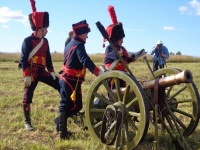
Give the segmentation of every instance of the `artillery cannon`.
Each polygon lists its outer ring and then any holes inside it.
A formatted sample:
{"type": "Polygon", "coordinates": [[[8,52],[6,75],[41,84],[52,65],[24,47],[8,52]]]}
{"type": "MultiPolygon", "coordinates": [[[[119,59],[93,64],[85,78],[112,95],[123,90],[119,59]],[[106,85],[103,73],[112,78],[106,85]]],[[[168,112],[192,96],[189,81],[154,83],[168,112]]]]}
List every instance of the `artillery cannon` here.
{"type": "MultiPolygon", "coordinates": [[[[152,72],[145,56],[144,58],[151,73],[147,81],[138,81],[134,76],[123,60],[120,55],[117,55],[126,68],[127,72],[117,71],[107,71],[98,77],[93,81],[87,95],[86,100],[85,112],[78,116],[82,126],[85,128],[87,127],[94,138],[100,142],[107,145],[109,147],[113,147],[119,149],[134,149],[138,144],[142,142],[146,135],[149,128],[149,124],[152,123],[154,127],[154,140],[153,149],[157,150],[158,130],[158,125],[160,124],[167,131],[171,138],[177,149],[190,149],[185,139],[187,137],[192,134],[198,124],[200,115],[200,99],[198,91],[193,81],[192,73],[188,70],[182,71],[178,69],[165,68],[152,72]],[[125,86],[120,86],[120,82],[124,82],[125,86]],[[110,84],[112,82],[114,89],[111,89],[110,84]],[[182,95],[183,91],[185,96],[182,95]]],[[[105,32],[103,26],[97,21],[97,27],[105,38],[112,44],[105,32]]]]}

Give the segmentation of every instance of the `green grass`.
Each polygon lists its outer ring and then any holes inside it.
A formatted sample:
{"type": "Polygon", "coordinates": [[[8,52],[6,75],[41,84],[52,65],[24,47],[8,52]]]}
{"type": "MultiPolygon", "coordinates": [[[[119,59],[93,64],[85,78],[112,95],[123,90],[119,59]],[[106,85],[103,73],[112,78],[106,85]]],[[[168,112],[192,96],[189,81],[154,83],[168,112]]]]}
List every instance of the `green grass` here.
{"type": "MultiPolygon", "coordinates": [[[[33,100],[33,104],[31,106],[31,113],[32,123],[35,129],[33,132],[29,132],[24,129],[23,122],[22,100],[23,96],[23,88],[24,84],[22,80],[22,70],[18,70],[17,63],[13,63],[12,59],[10,58],[11,61],[1,61],[0,64],[0,111],[0,149],[5,150],[14,150],[18,149],[23,150],[27,149],[32,150],[60,150],[64,149],[83,150],[93,150],[106,149],[105,145],[103,145],[94,140],[89,131],[84,131],[80,129],[77,125],[73,124],[69,124],[69,130],[74,131],[76,134],[74,138],[66,141],[60,141],[59,135],[55,130],[53,119],[58,116],[58,110],[60,98],[59,93],[50,87],[42,83],[39,83],[35,91],[33,100]]],[[[198,89],[200,88],[200,67],[197,66],[200,65],[200,62],[196,63],[174,63],[168,62],[167,65],[168,68],[178,68],[182,70],[188,69],[192,72],[194,81],[198,89]]],[[[132,63],[129,67],[138,80],[143,80],[147,79],[150,74],[146,65],[141,59],[140,61],[132,63]]],[[[163,134],[159,136],[159,149],[164,150],[171,150],[174,148],[172,144],[168,134],[163,134]]],[[[153,142],[153,137],[154,131],[149,130],[147,136],[142,144],[137,146],[136,150],[146,150],[151,149],[153,142]]],[[[86,80],[83,84],[82,89],[83,97],[83,101],[85,104],[87,91],[90,87],[91,83],[96,77],[92,74],[87,71],[86,80]]],[[[195,145],[197,140],[200,140],[200,127],[198,126],[193,134],[187,138],[189,145],[195,145]]],[[[54,61],[54,66],[57,73],[62,66],[62,61],[54,61]]],[[[96,60],[95,63],[98,67],[102,63],[101,58],[103,57],[98,56],[98,60],[95,56],[91,59],[96,60]]],[[[59,56],[57,59],[58,60],[62,59],[59,56]]]]}

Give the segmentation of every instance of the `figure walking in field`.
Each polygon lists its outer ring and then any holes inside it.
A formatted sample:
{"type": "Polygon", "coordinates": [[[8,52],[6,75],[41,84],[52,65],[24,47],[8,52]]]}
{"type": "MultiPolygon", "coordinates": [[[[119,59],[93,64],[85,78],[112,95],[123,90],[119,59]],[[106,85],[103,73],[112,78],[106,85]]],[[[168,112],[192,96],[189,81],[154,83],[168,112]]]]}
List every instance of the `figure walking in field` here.
{"type": "Polygon", "coordinates": [[[86,72],[86,68],[92,73],[97,76],[103,73],[92,61],[86,52],[85,47],[86,39],[88,38],[88,34],[90,30],[89,26],[85,20],[79,22],[72,25],[73,32],[73,36],[71,40],[66,46],[64,51],[64,55],[63,72],[61,75],[60,80],[60,93],[61,99],[59,109],[60,114],[59,117],[55,118],[56,128],[56,130],[60,132],[60,138],[63,139],[67,139],[73,134],[67,130],[67,118],[73,115],[73,114],[77,114],[82,108],[82,92],[81,87],[82,83],[85,79],[86,72]]]}
{"type": "Polygon", "coordinates": [[[158,40],[155,47],[153,49],[151,53],[153,61],[153,71],[159,70],[158,69],[158,65],[161,70],[162,67],[163,69],[166,63],[166,59],[170,58],[169,57],[169,53],[167,47],[163,45],[163,44],[162,40],[158,40]]]}
{"type": "Polygon", "coordinates": [[[32,123],[31,125],[30,110],[30,105],[32,102],[33,94],[36,87],[39,81],[45,83],[50,86],[59,91],[60,89],[59,83],[59,79],[55,72],[54,73],[54,68],[52,62],[49,46],[48,41],[44,36],[48,33],[47,29],[49,26],[49,16],[48,12],[36,12],[35,4],[35,0],[30,0],[33,12],[29,15],[29,19],[31,27],[34,32],[29,36],[24,39],[21,50],[21,57],[20,62],[23,72],[25,86],[24,87],[23,108],[25,120],[25,128],[29,130],[33,130],[32,123]],[[45,70],[46,67],[48,71],[45,70]]]}

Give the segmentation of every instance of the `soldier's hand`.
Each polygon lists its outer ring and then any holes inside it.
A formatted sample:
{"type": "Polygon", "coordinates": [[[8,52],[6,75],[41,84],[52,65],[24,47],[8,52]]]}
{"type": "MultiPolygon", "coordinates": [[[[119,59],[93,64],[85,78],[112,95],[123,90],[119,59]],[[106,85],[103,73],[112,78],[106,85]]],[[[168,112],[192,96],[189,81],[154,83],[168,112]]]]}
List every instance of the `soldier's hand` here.
{"type": "Polygon", "coordinates": [[[146,54],[147,52],[146,53],[144,49],[141,50],[132,54],[132,58],[136,60],[137,59],[142,56],[146,54]]]}
{"type": "Polygon", "coordinates": [[[165,54],[162,53],[161,56],[164,57],[165,57],[165,54]]]}
{"type": "Polygon", "coordinates": [[[60,77],[55,73],[55,72],[52,72],[50,73],[53,78],[53,80],[57,80],[55,79],[60,77]]]}
{"type": "Polygon", "coordinates": [[[154,49],[156,52],[156,50],[158,47],[157,43],[154,49]]]}
{"type": "Polygon", "coordinates": [[[29,87],[31,85],[32,79],[31,81],[31,76],[26,76],[24,79],[25,87],[29,87]]]}

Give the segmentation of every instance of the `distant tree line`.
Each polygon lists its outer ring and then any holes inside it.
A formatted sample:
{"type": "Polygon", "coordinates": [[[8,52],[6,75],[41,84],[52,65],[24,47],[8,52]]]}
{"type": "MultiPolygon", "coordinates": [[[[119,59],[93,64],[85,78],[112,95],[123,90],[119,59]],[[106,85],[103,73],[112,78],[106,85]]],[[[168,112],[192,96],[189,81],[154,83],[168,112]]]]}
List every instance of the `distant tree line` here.
{"type": "Polygon", "coordinates": [[[179,50],[176,54],[172,52],[170,52],[170,55],[182,55],[180,51],[179,50]]]}

